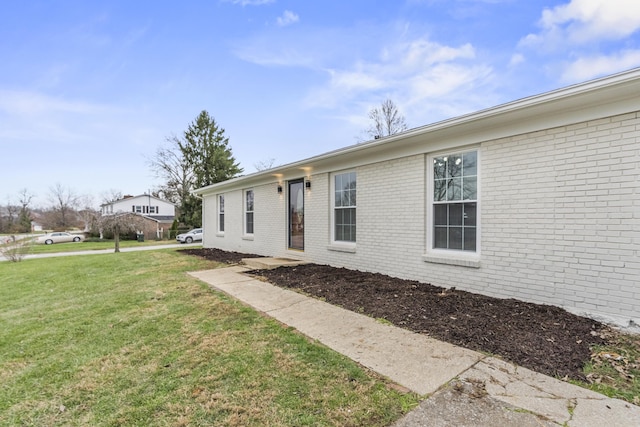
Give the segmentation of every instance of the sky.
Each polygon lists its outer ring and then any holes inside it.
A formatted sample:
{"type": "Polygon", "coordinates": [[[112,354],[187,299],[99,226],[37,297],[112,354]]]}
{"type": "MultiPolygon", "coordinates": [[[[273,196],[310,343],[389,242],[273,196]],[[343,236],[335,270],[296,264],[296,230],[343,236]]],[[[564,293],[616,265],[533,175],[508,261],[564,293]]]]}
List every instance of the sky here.
{"type": "Polygon", "coordinates": [[[0,204],[16,203],[23,188],[33,195],[32,205],[48,207],[52,187],[58,186],[89,198],[89,204],[98,207],[105,195],[115,192],[136,195],[151,191],[161,183],[147,163],[172,135],[181,135],[202,110],[208,111],[228,137],[233,154],[246,173],[256,172],[256,165],[273,162],[275,167],[364,141],[370,123],[368,112],[386,99],[394,100],[410,129],[640,66],[640,2],[636,0],[353,0],[185,0],[181,1],[81,0],[0,0],[0,204]]]}

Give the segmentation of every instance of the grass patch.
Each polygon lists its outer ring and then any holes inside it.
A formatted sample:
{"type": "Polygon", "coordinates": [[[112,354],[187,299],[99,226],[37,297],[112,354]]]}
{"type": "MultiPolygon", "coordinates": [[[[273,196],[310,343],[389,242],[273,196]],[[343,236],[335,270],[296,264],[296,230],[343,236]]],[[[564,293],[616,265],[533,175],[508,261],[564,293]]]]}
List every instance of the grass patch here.
{"type": "Polygon", "coordinates": [[[608,345],[594,347],[592,352],[591,361],[586,365],[584,370],[588,383],[582,385],[607,396],[622,399],[640,406],[640,336],[615,332],[607,339],[608,345]]]}
{"type": "Polygon", "coordinates": [[[130,425],[329,426],[386,426],[419,403],[418,396],[389,388],[382,379],[346,358],[261,315],[224,295],[210,290],[205,284],[186,275],[186,271],[213,268],[216,264],[168,250],[26,260],[20,263],[0,263],[0,425],[130,425]]]}

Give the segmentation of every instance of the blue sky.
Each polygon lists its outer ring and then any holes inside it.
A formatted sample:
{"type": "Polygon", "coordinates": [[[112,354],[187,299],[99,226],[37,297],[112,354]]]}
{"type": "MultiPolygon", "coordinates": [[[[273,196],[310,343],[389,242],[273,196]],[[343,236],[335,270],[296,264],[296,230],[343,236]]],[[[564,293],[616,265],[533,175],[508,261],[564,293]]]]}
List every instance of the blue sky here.
{"type": "Polygon", "coordinates": [[[640,66],[640,3],[636,0],[454,0],[309,1],[297,0],[74,1],[1,1],[0,36],[0,204],[15,201],[23,188],[36,195],[35,205],[48,206],[49,189],[56,183],[92,197],[94,207],[100,204],[102,194],[115,189],[127,194],[141,194],[159,184],[147,165],[147,158],[173,134],[181,133],[205,109],[224,127],[234,153],[246,173],[255,172],[255,164],[275,159],[276,166],[356,143],[368,126],[368,111],[387,98],[394,100],[412,128],[565,86],[640,66]]]}

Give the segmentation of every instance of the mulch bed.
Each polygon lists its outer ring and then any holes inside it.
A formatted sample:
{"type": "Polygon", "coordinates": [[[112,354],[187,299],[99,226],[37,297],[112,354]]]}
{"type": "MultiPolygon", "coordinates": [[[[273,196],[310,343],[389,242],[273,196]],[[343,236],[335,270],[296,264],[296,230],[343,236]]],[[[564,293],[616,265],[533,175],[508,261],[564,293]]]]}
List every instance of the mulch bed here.
{"type": "MultiPolygon", "coordinates": [[[[293,267],[282,267],[272,270],[257,270],[250,273],[265,278],[274,285],[294,289],[341,307],[376,318],[381,318],[397,326],[463,347],[499,356],[506,360],[541,373],[557,377],[584,380],[583,365],[590,360],[592,345],[603,344],[608,328],[599,322],[572,314],[558,307],[528,303],[512,299],[499,299],[454,289],[448,289],[414,281],[398,279],[381,274],[368,273],[323,265],[310,264],[293,267]]],[[[188,249],[183,252],[220,262],[237,263],[243,258],[257,256],[210,249],[188,249]]]]}

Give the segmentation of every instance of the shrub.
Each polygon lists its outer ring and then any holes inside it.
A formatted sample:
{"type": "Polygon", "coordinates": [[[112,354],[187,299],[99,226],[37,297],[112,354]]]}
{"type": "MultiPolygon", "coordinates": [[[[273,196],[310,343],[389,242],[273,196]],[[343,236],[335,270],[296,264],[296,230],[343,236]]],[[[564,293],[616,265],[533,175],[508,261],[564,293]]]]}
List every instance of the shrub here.
{"type": "Polygon", "coordinates": [[[12,262],[19,262],[30,252],[32,243],[30,239],[17,239],[13,236],[8,238],[3,236],[4,242],[0,244],[0,254],[8,260],[12,262]]]}

